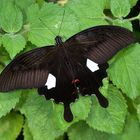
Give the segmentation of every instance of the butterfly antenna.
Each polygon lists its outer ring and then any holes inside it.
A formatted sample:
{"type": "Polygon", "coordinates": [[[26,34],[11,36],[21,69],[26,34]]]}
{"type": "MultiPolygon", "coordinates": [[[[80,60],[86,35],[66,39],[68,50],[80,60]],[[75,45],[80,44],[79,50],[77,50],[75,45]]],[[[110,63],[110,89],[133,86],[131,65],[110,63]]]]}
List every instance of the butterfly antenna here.
{"type": "Polygon", "coordinates": [[[44,26],[50,31],[51,31],[51,33],[55,36],[57,35],[49,28],[47,26],[44,21],[40,18],[39,19],[44,26]]]}
{"type": "Polygon", "coordinates": [[[63,15],[60,26],[59,30],[58,35],[60,35],[60,33],[62,26],[63,21],[64,21],[65,9],[64,10],[63,15]]]}

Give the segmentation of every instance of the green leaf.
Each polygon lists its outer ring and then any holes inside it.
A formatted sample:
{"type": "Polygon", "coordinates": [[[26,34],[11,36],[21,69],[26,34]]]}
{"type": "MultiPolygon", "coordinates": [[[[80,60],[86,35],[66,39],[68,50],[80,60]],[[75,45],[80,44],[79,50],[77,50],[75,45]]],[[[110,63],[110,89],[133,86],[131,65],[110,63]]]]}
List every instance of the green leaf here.
{"type": "Polygon", "coordinates": [[[0,139],[3,140],[15,140],[19,134],[22,128],[23,120],[23,116],[17,113],[11,112],[13,113],[11,113],[6,116],[1,118],[0,121],[0,139]]]}
{"type": "Polygon", "coordinates": [[[113,15],[120,18],[123,17],[127,16],[129,14],[131,6],[130,5],[129,0],[111,0],[110,5],[111,7],[111,11],[113,15]]]}
{"type": "Polygon", "coordinates": [[[108,24],[105,20],[104,18],[105,16],[103,12],[105,5],[105,1],[101,0],[86,0],[88,1],[82,0],[72,0],[71,2],[70,0],[68,7],[72,10],[74,15],[75,15],[76,18],[77,16],[77,22],[75,22],[79,24],[79,26],[80,30],[79,31],[96,25],[99,25],[108,24]]]}
{"type": "Polygon", "coordinates": [[[44,99],[46,98],[39,96],[34,90],[27,94],[29,95],[28,97],[25,104],[19,109],[27,118],[28,122],[28,125],[32,134],[33,134],[33,139],[38,140],[43,140],[47,137],[49,137],[49,140],[53,140],[53,139],[58,137],[62,135],[67,129],[71,124],[79,120],[80,119],[84,119],[87,117],[90,110],[90,103],[91,105],[90,98],[88,97],[82,97],[77,101],[71,105],[71,108],[75,118],[74,118],[73,122],[69,123],[64,120],[63,115],[64,108],[62,104],[56,104],[49,100],[44,99]],[[80,111],[79,109],[80,107],[80,111]]]}
{"type": "MultiPolygon", "coordinates": [[[[87,122],[91,127],[96,129],[102,131],[110,133],[120,133],[122,131],[126,114],[127,111],[126,106],[125,100],[120,92],[117,88],[112,85],[106,85],[101,88],[101,93],[105,94],[103,95],[108,95],[109,105],[107,108],[104,108],[100,106],[97,100],[97,98],[93,97],[93,103],[91,108],[91,112],[89,113],[89,117],[87,118],[87,122]]],[[[107,84],[107,82],[104,82],[104,84],[107,84]]]]}
{"type": "Polygon", "coordinates": [[[131,7],[135,6],[138,0],[129,0],[129,1],[131,5],[131,7]]]}
{"type": "Polygon", "coordinates": [[[140,123],[140,103],[137,107],[137,112],[139,121],[140,123]]]}
{"type": "Polygon", "coordinates": [[[3,45],[9,54],[11,58],[15,57],[19,52],[25,48],[26,41],[25,40],[23,36],[19,34],[14,35],[12,34],[5,34],[2,39],[3,45]]]}
{"type": "Polygon", "coordinates": [[[131,45],[131,46],[125,49],[120,52],[111,60],[110,61],[110,66],[108,70],[108,74],[110,78],[116,86],[122,90],[126,95],[132,99],[134,99],[138,96],[140,95],[140,77],[139,73],[140,69],[140,49],[140,45],[138,44],[134,44],[136,45],[131,45]]]}
{"type": "Polygon", "coordinates": [[[17,91],[15,92],[14,90],[13,92],[9,92],[5,93],[0,92],[0,117],[4,116],[5,115],[10,112],[11,109],[15,108],[16,104],[20,101],[19,100],[21,93],[21,91],[17,91]]]}
{"type": "Polygon", "coordinates": [[[1,13],[2,11],[1,20],[1,25],[2,29],[6,32],[12,32],[10,33],[17,32],[22,28],[23,18],[23,16],[19,8],[11,2],[9,2],[11,1],[7,2],[5,6],[2,8],[1,13]]]}
{"type": "Polygon", "coordinates": [[[132,31],[133,30],[132,25],[133,24],[129,21],[126,21],[118,19],[114,20],[113,21],[113,25],[117,25],[128,29],[132,31]]]}
{"type": "Polygon", "coordinates": [[[2,37],[0,35],[0,48],[2,44],[2,37]]]}
{"type": "Polygon", "coordinates": [[[25,10],[26,11],[29,6],[35,3],[35,0],[22,0],[24,1],[20,0],[15,0],[15,4],[23,10],[25,10]]]}
{"type": "Polygon", "coordinates": [[[126,122],[126,123],[123,133],[119,135],[112,135],[109,140],[133,140],[131,139],[139,140],[140,138],[140,132],[139,134],[140,130],[140,126],[136,117],[137,116],[129,115],[128,116],[126,122]]]}
{"type": "Polygon", "coordinates": [[[81,96],[76,102],[72,104],[71,108],[74,116],[75,121],[78,120],[78,121],[81,120],[85,120],[87,118],[91,108],[91,103],[92,105],[91,100],[90,98],[92,97],[86,96],[81,96]]]}
{"type": "Polygon", "coordinates": [[[24,136],[24,140],[33,140],[33,137],[28,126],[28,123],[26,119],[24,126],[23,133],[24,136]]]}
{"type": "MultiPolygon", "coordinates": [[[[58,137],[64,133],[64,131],[59,128],[56,122],[60,120],[57,118],[59,120],[54,120],[55,115],[57,114],[55,111],[55,105],[51,102],[53,101],[46,101],[44,97],[39,96],[34,90],[32,90],[27,94],[29,95],[27,100],[25,104],[24,103],[22,107],[20,110],[26,117],[28,121],[28,126],[32,135],[34,140],[43,140],[47,138],[49,138],[49,140],[53,140],[58,137]]],[[[63,115],[62,113],[61,115],[63,115]]],[[[58,113],[59,115],[59,112],[58,113]]]]}
{"type": "Polygon", "coordinates": [[[73,124],[68,130],[68,135],[70,140],[86,140],[84,139],[91,140],[108,140],[108,135],[102,132],[100,132],[89,127],[84,121],[80,121],[80,122],[73,124]]]}
{"type": "Polygon", "coordinates": [[[34,44],[38,46],[43,46],[47,44],[54,44],[54,39],[57,34],[58,36],[59,29],[63,14],[63,9],[59,6],[52,4],[44,4],[42,8],[40,10],[39,7],[37,4],[35,4],[28,8],[28,14],[29,30],[28,37],[29,41],[30,41],[34,44]],[[50,15],[51,13],[51,17],[50,15]]]}

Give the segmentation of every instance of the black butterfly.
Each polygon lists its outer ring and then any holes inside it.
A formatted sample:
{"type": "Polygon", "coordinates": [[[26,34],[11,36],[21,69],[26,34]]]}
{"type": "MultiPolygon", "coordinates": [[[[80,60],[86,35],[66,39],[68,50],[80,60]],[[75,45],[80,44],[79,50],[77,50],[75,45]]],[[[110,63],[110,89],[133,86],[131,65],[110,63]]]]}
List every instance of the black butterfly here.
{"type": "Polygon", "coordinates": [[[107,76],[106,70],[108,66],[107,61],[117,53],[121,49],[134,42],[134,37],[131,31],[121,27],[117,26],[104,25],[90,28],[80,32],[70,38],[63,43],[60,36],[55,37],[56,44],[54,45],[35,49],[18,56],[4,69],[0,76],[0,91],[3,92],[10,91],[16,89],[38,88],[38,93],[45,96],[47,100],[53,98],[57,102],[64,102],[64,118],[67,122],[72,121],[73,117],[70,107],[70,103],[75,101],[79,93],[82,95],[90,95],[94,93],[97,97],[101,106],[106,108],[108,105],[108,100],[99,92],[99,88],[102,84],[102,79],[107,76]],[[86,65],[89,60],[95,64],[96,64],[96,71],[92,72],[86,65]],[[50,82],[48,77],[51,77],[56,85],[49,87],[45,86],[46,82],[50,82]]]}

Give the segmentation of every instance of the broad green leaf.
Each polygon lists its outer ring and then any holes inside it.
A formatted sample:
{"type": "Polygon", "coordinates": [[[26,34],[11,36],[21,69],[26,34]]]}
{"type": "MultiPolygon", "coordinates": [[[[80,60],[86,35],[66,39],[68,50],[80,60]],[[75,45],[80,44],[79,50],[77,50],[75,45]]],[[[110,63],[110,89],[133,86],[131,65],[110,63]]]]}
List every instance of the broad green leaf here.
{"type": "Polygon", "coordinates": [[[24,103],[20,110],[26,116],[28,121],[28,125],[32,134],[33,134],[33,139],[38,140],[43,140],[47,137],[49,137],[49,140],[53,140],[53,139],[58,137],[62,135],[72,123],[77,121],[81,119],[85,119],[87,117],[90,110],[90,98],[88,97],[80,97],[80,99],[71,105],[72,113],[73,111],[74,118],[73,122],[69,123],[64,120],[63,116],[63,112],[64,110],[63,105],[59,104],[56,104],[51,101],[47,100],[47,102],[44,97],[39,96],[35,91],[30,91],[28,98],[25,104],[24,103]]]}
{"type": "Polygon", "coordinates": [[[14,35],[12,34],[5,34],[2,39],[3,45],[9,54],[11,58],[15,57],[18,53],[24,49],[25,47],[26,42],[23,36],[19,34],[14,35]]]}
{"type": "Polygon", "coordinates": [[[61,22],[63,14],[63,9],[60,7],[56,5],[52,4],[44,4],[44,5],[40,10],[37,4],[35,4],[28,8],[28,15],[29,28],[28,37],[29,41],[30,41],[34,44],[38,46],[43,46],[47,44],[54,44],[54,39],[57,34],[58,34],[59,30],[58,30],[60,26],[59,26],[61,22]],[[54,20],[53,22],[51,21],[54,20]],[[50,15],[51,13],[51,17],[50,15]]]}
{"type": "MultiPolygon", "coordinates": [[[[120,133],[122,131],[126,114],[127,110],[126,108],[126,104],[125,100],[120,92],[117,88],[112,85],[106,85],[101,88],[101,93],[106,94],[109,102],[109,106],[106,108],[101,107],[98,102],[96,97],[92,98],[93,99],[93,103],[91,109],[91,113],[90,111],[89,115],[87,119],[87,122],[91,127],[96,129],[102,131],[110,133],[120,133]]],[[[104,84],[109,84],[106,82],[104,82],[104,84]]]]}
{"type": "Polygon", "coordinates": [[[116,17],[120,17],[119,18],[127,16],[129,14],[131,6],[130,5],[129,0],[111,0],[110,5],[112,14],[116,17]]]}
{"type": "Polygon", "coordinates": [[[137,107],[137,112],[139,121],[140,123],[140,103],[137,107]]]}
{"type": "Polygon", "coordinates": [[[116,86],[122,90],[123,92],[124,93],[132,99],[136,99],[135,98],[140,95],[140,77],[139,73],[140,69],[140,56],[139,58],[140,50],[140,45],[138,44],[134,44],[136,45],[131,45],[130,47],[126,48],[117,54],[110,62],[110,66],[108,70],[108,74],[110,78],[116,86]]]}
{"type": "Polygon", "coordinates": [[[71,107],[74,117],[75,120],[85,120],[87,118],[91,108],[91,103],[92,105],[91,101],[90,96],[80,96],[80,98],[74,103],[73,103],[71,107]]]}
{"type": "Polygon", "coordinates": [[[118,19],[114,20],[113,19],[113,24],[116,25],[121,26],[128,29],[132,31],[133,30],[132,25],[133,24],[129,21],[122,20],[118,19]]]}
{"type": "Polygon", "coordinates": [[[0,46],[1,48],[2,41],[2,37],[0,35],[0,46]]]}
{"type": "Polygon", "coordinates": [[[11,113],[6,116],[1,118],[0,121],[0,139],[3,140],[15,140],[20,133],[21,129],[22,129],[23,121],[23,116],[17,113],[11,112],[13,113],[11,113]]]}
{"type": "Polygon", "coordinates": [[[28,126],[28,123],[26,119],[23,129],[24,140],[33,140],[33,137],[28,126]]]}
{"type": "Polygon", "coordinates": [[[113,135],[107,140],[134,140],[132,139],[139,140],[140,138],[140,126],[136,117],[137,116],[129,115],[128,115],[125,126],[123,133],[119,135],[113,135]]]}
{"type": "Polygon", "coordinates": [[[20,0],[15,0],[15,4],[22,9],[27,10],[27,8],[31,5],[35,3],[35,0],[22,0],[24,1],[20,0]]]}
{"type": "Polygon", "coordinates": [[[129,0],[129,1],[131,5],[131,7],[135,6],[138,0],[129,0]]]}
{"type": "Polygon", "coordinates": [[[64,130],[63,132],[57,125],[57,121],[54,121],[54,117],[57,117],[53,115],[55,114],[55,108],[54,104],[50,101],[46,101],[44,97],[39,96],[33,89],[31,92],[30,90],[29,96],[26,103],[23,106],[20,110],[26,117],[28,121],[28,124],[29,128],[34,140],[43,140],[47,138],[49,138],[49,140],[54,140],[54,138],[58,137],[63,134],[64,130]]]}
{"type": "Polygon", "coordinates": [[[10,92],[4,93],[0,92],[0,117],[4,116],[5,115],[11,111],[11,109],[15,108],[16,104],[20,101],[19,100],[21,93],[21,91],[12,91],[14,92],[10,92]]]}
{"type": "Polygon", "coordinates": [[[5,6],[2,8],[1,13],[2,11],[1,20],[1,25],[2,29],[6,32],[12,32],[10,33],[17,32],[22,28],[23,19],[23,16],[19,8],[11,2],[7,2],[5,6]]]}
{"type": "Polygon", "coordinates": [[[87,140],[85,139],[90,140],[108,140],[108,135],[102,132],[100,132],[96,130],[93,129],[87,125],[84,121],[80,121],[80,122],[73,124],[68,130],[68,135],[70,140],[87,140]]]}
{"type": "Polygon", "coordinates": [[[72,0],[67,4],[69,4],[68,7],[72,10],[74,15],[75,15],[76,18],[77,16],[77,23],[79,24],[80,30],[78,31],[94,26],[98,25],[109,24],[105,21],[104,17],[104,13],[103,12],[105,5],[105,1],[101,0],[86,0],[88,1],[82,0],[72,0]]]}
{"type": "Polygon", "coordinates": [[[76,0],[71,0],[70,2],[69,0],[69,4],[68,2],[70,8],[73,10],[78,17],[84,17],[88,18],[97,17],[95,18],[99,17],[103,17],[104,16],[103,12],[105,5],[105,1],[101,0],[85,0],[87,1],[83,0],[78,0],[74,1],[76,0]],[[79,11],[81,12],[78,12],[79,11]]]}

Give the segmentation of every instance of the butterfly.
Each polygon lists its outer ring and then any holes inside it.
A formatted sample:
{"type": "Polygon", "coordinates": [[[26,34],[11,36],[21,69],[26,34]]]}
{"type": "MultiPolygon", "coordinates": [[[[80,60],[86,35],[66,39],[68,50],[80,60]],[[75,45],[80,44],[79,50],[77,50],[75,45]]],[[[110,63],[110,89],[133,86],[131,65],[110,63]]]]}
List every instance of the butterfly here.
{"type": "Polygon", "coordinates": [[[57,103],[62,102],[64,105],[64,119],[68,122],[73,121],[73,116],[72,112],[70,108],[70,104],[76,100],[79,96],[79,94],[83,95],[88,95],[95,94],[101,106],[106,108],[109,104],[107,99],[99,92],[99,88],[102,84],[102,79],[107,77],[106,69],[109,67],[107,61],[113,57],[118,51],[127,46],[135,41],[133,33],[127,29],[118,26],[108,25],[100,25],[82,31],[74,35],[68,39],[63,43],[61,36],[56,36],[55,41],[55,45],[45,46],[46,47],[37,48],[22,54],[16,57],[6,67],[2,72],[0,76],[0,91],[5,92],[17,89],[37,88],[40,95],[44,95],[47,100],[52,99],[57,103]]]}

